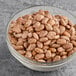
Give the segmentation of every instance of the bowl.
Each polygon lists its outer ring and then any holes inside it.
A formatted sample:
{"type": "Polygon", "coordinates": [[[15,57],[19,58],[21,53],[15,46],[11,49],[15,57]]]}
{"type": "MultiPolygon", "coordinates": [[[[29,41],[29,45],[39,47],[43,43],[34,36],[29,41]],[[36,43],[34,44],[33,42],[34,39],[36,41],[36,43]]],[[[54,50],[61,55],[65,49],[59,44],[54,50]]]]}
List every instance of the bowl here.
{"type": "Polygon", "coordinates": [[[76,21],[75,17],[71,14],[71,13],[59,8],[48,6],[35,6],[33,7],[27,8],[17,13],[9,22],[7,27],[6,36],[6,40],[10,53],[20,62],[25,66],[33,70],[40,71],[53,71],[58,69],[64,66],[74,58],[75,58],[76,53],[73,54],[67,58],[59,61],[47,63],[44,63],[33,61],[23,56],[16,51],[12,46],[8,37],[8,31],[10,24],[12,20],[16,20],[17,18],[26,14],[30,14],[37,11],[41,9],[46,10],[47,10],[54,15],[58,14],[61,15],[67,16],[69,19],[73,21],[74,24],[76,21]]]}

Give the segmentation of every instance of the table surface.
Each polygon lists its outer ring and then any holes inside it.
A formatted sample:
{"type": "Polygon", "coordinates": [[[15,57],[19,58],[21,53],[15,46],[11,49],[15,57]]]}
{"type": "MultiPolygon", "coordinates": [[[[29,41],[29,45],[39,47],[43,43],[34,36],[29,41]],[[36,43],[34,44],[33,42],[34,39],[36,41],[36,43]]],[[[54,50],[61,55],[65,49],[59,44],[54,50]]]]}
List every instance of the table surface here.
{"type": "Polygon", "coordinates": [[[49,5],[58,7],[68,10],[70,10],[74,13],[76,10],[76,0],[0,0],[0,76],[76,76],[76,60],[74,60],[68,64],[63,68],[59,70],[51,72],[41,72],[33,71],[25,67],[13,57],[10,53],[6,44],[5,37],[5,32],[7,24],[11,17],[12,16],[17,12],[22,9],[26,8],[30,6],[37,5],[49,5]]]}

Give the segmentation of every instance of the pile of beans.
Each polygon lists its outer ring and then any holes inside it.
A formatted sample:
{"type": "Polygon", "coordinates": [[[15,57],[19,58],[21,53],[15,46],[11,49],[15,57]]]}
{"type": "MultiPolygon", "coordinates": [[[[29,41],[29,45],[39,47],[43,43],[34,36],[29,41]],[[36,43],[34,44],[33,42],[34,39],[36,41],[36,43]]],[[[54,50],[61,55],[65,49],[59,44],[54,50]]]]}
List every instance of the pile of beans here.
{"type": "Polygon", "coordinates": [[[18,18],[17,20],[11,22],[9,29],[9,38],[12,45],[15,50],[24,56],[30,59],[40,62],[49,62],[58,61],[62,59],[66,58],[72,54],[76,51],[76,31],[75,27],[76,28],[75,24],[72,23],[66,16],[58,15],[54,15],[54,16],[49,13],[49,11],[39,10],[39,11],[34,13],[30,15],[29,14],[18,18]]]}

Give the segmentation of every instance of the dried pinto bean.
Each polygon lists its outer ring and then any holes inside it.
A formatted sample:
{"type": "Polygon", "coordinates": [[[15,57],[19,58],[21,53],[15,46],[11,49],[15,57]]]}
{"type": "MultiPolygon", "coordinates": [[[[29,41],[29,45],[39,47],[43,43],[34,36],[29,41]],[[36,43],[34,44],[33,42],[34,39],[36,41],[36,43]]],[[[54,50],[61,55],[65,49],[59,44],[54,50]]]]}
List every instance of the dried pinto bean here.
{"type": "Polygon", "coordinates": [[[44,30],[45,31],[40,31],[39,34],[40,37],[43,37],[47,35],[48,33],[48,32],[44,30]]]}
{"type": "Polygon", "coordinates": [[[59,39],[60,37],[61,36],[58,35],[54,36],[54,39],[59,39]]]}
{"type": "Polygon", "coordinates": [[[36,54],[35,57],[36,60],[39,60],[44,58],[44,54],[36,54]]]}
{"type": "Polygon", "coordinates": [[[62,56],[68,55],[67,54],[67,52],[64,51],[59,54],[62,56]]]}
{"type": "Polygon", "coordinates": [[[67,56],[65,55],[60,58],[64,59],[68,57],[67,56]]]}
{"type": "Polygon", "coordinates": [[[36,14],[34,17],[35,20],[40,21],[44,18],[44,16],[39,14],[36,14]]]}
{"type": "Polygon", "coordinates": [[[38,41],[37,43],[37,47],[42,48],[43,48],[43,43],[42,43],[38,41]]]}
{"type": "Polygon", "coordinates": [[[73,50],[69,52],[68,55],[69,56],[73,54],[75,52],[73,50]]]}
{"type": "Polygon", "coordinates": [[[28,34],[28,31],[24,31],[22,35],[22,38],[27,38],[28,34]]]}
{"type": "Polygon", "coordinates": [[[36,43],[37,40],[34,38],[28,38],[28,43],[33,44],[31,43],[36,43]]]}
{"type": "Polygon", "coordinates": [[[68,49],[73,48],[73,44],[72,43],[68,43],[64,45],[63,46],[64,49],[68,49]]]}
{"type": "Polygon", "coordinates": [[[41,59],[39,60],[37,61],[39,62],[47,62],[45,60],[41,59]]]}
{"type": "Polygon", "coordinates": [[[47,24],[47,23],[49,19],[47,18],[43,18],[42,22],[43,24],[47,24]]]}
{"type": "Polygon", "coordinates": [[[52,44],[51,47],[56,48],[60,47],[60,45],[58,44],[52,44]]]}
{"type": "Polygon", "coordinates": [[[12,45],[14,49],[19,50],[23,50],[25,48],[23,46],[17,45],[19,46],[15,45],[12,45]]]}
{"type": "Polygon", "coordinates": [[[39,27],[35,28],[35,31],[40,31],[44,29],[44,25],[40,25],[39,27]]]}
{"type": "Polygon", "coordinates": [[[25,55],[25,57],[30,58],[32,57],[32,53],[29,51],[27,51],[25,55]]]}
{"type": "Polygon", "coordinates": [[[65,27],[60,25],[60,34],[63,34],[65,30],[65,27]]]}
{"type": "Polygon", "coordinates": [[[58,61],[62,58],[59,56],[55,56],[53,60],[54,61],[58,61]]]}
{"type": "Polygon", "coordinates": [[[47,60],[49,58],[51,58],[51,52],[52,51],[48,50],[46,52],[46,56],[47,60]]]}
{"type": "Polygon", "coordinates": [[[56,53],[52,53],[51,56],[51,58],[54,58],[56,55],[56,53]]]}
{"type": "Polygon", "coordinates": [[[33,27],[31,26],[26,29],[28,32],[33,32],[33,27]]]}
{"type": "Polygon", "coordinates": [[[57,48],[58,53],[59,52],[62,52],[66,50],[62,47],[61,47],[57,48]]]}
{"type": "Polygon", "coordinates": [[[32,23],[32,20],[27,20],[24,25],[25,27],[29,27],[32,23]]]}
{"type": "Polygon", "coordinates": [[[61,39],[64,39],[70,41],[70,38],[66,36],[62,35],[64,36],[61,36],[61,39]]]}
{"type": "Polygon", "coordinates": [[[45,14],[44,10],[39,10],[38,13],[42,15],[46,15],[45,14]]]}
{"type": "Polygon", "coordinates": [[[28,14],[26,15],[25,16],[24,14],[23,19],[28,19],[26,20],[31,19],[32,19],[32,15],[28,14]]]}
{"type": "Polygon", "coordinates": [[[68,23],[70,26],[74,26],[73,22],[69,20],[68,23]]]}
{"type": "Polygon", "coordinates": [[[38,34],[37,33],[33,33],[33,37],[38,40],[39,38],[38,34]]]}
{"type": "Polygon", "coordinates": [[[43,50],[45,50],[49,48],[49,46],[43,46],[43,50]]]}
{"type": "Polygon", "coordinates": [[[27,49],[28,44],[26,41],[24,44],[25,49],[26,47],[27,49]]]}
{"type": "Polygon", "coordinates": [[[50,39],[54,39],[54,36],[57,34],[53,31],[50,31],[47,35],[48,38],[50,39]]]}
{"type": "Polygon", "coordinates": [[[76,48],[76,41],[72,41],[73,44],[76,48]]]}
{"type": "Polygon", "coordinates": [[[13,32],[17,33],[21,33],[21,29],[19,25],[15,25],[12,29],[13,32]]]}
{"type": "Polygon", "coordinates": [[[56,41],[58,42],[56,43],[61,45],[66,44],[66,40],[64,39],[59,39],[56,41]]]}
{"type": "Polygon", "coordinates": [[[50,45],[51,41],[52,40],[47,40],[49,41],[44,42],[44,45],[50,45]]]}
{"type": "Polygon", "coordinates": [[[39,48],[35,48],[35,51],[38,53],[43,53],[43,50],[39,48]]]}
{"type": "Polygon", "coordinates": [[[50,51],[53,53],[57,52],[56,51],[56,49],[54,48],[50,48],[50,51]]]}
{"type": "Polygon", "coordinates": [[[41,38],[40,39],[41,42],[45,42],[49,39],[47,37],[43,37],[41,38]]]}
{"type": "Polygon", "coordinates": [[[67,22],[63,19],[60,20],[61,24],[62,25],[66,26],[67,24],[67,22]]]}
{"type": "Polygon", "coordinates": [[[15,45],[23,45],[23,39],[21,38],[19,38],[17,44],[15,45]]]}
{"type": "Polygon", "coordinates": [[[23,50],[19,50],[16,52],[18,52],[22,55],[24,55],[26,52],[23,50]]]}
{"type": "Polygon", "coordinates": [[[32,53],[33,57],[37,54],[35,50],[33,50],[32,53]]]}
{"type": "Polygon", "coordinates": [[[46,24],[46,26],[45,26],[47,31],[49,31],[53,30],[53,28],[50,24],[46,24]]]}
{"type": "Polygon", "coordinates": [[[48,60],[47,58],[47,62],[52,62],[52,59],[50,57],[48,60]]]}
{"type": "Polygon", "coordinates": [[[44,17],[50,18],[48,19],[53,19],[52,15],[49,13],[48,13],[44,15],[46,16],[44,17]]]}
{"type": "Polygon", "coordinates": [[[12,34],[17,38],[21,38],[22,36],[22,34],[20,33],[17,34],[15,33],[12,34]]]}
{"type": "Polygon", "coordinates": [[[71,40],[76,40],[76,35],[72,36],[71,35],[71,40]]]}
{"type": "Polygon", "coordinates": [[[61,18],[60,23],[65,26],[68,24],[68,18],[64,16],[61,16],[61,18]]]}
{"type": "Polygon", "coordinates": [[[70,33],[66,31],[63,33],[63,34],[68,37],[70,37],[70,33]]]}
{"type": "Polygon", "coordinates": [[[72,55],[75,51],[76,53],[76,48],[72,48],[74,49],[68,52],[68,56],[72,55]]]}
{"type": "Polygon", "coordinates": [[[28,33],[28,37],[32,37],[32,33],[30,33],[32,32],[28,33]]]}
{"type": "Polygon", "coordinates": [[[33,25],[34,28],[40,27],[41,23],[40,25],[40,22],[35,22],[33,25]]]}
{"type": "Polygon", "coordinates": [[[71,27],[70,31],[72,36],[76,35],[75,34],[75,28],[73,27],[71,27]]]}
{"type": "Polygon", "coordinates": [[[9,37],[12,44],[17,44],[17,39],[13,37],[9,37]]]}
{"type": "Polygon", "coordinates": [[[28,51],[32,51],[36,46],[36,44],[30,44],[27,49],[28,51]]]}
{"type": "Polygon", "coordinates": [[[51,45],[57,42],[55,41],[57,40],[52,40],[50,44],[51,45]]]}
{"type": "Polygon", "coordinates": [[[70,29],[72,27],[68,25],[64,26],[67,28],[65,29],[70,29]]]}
{"type": "Polygon", "coordinates": [[[59,27],[55,26],[53,26],[53,30],[58,34],[60,33],[60,31],[59,27]]]}
{"type": "Polygon", "coordinates": [[[50,25],[54,25],[55,23],[55,21],[50,19],[48,22],[50,25]]]}

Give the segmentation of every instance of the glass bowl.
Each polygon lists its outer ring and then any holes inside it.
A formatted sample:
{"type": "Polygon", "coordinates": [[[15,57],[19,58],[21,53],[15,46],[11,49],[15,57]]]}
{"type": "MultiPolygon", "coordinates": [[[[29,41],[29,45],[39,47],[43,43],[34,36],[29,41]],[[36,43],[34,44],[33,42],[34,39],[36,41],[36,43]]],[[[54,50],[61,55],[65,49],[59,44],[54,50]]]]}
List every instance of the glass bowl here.
{"type": "Polygon", "coordinates": [[[16,20],[17,18],[26,14],[30,14],[37,11],[41,9],[50,11],[50,13],[53,13],[51,14],[56,15],[57,14],[66,16],[75,23],[76,21],[75,17],[71,14],[71,13],[59,8],[48,6],[36,6],[28,8],[27,8],[17,13],[9,22],[7,27],[6,36],[6,40],[9,50],[14,57],[25,66],[33,70],[40,71],[51,71],[56,70],[62,67],[74,58],[75,58],[76,53],[73,54],[67,58],[59,61],[47,63],[44,63],[33,61],[23,56],[16,51],[11,45],[10,41],[8,37],[8,31],[10,24],[12,20],[16,20]]]}

